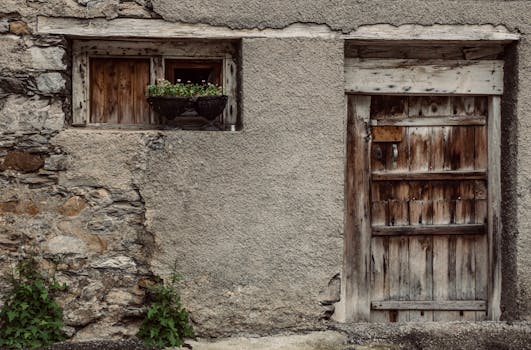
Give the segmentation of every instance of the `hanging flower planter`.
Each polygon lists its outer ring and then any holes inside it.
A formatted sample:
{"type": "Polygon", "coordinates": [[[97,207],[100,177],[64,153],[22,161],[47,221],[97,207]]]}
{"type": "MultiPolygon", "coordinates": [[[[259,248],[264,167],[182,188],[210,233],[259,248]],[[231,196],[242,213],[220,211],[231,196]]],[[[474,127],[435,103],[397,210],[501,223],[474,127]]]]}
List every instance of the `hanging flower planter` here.
{"type": "Polygon", "coordinates": [[[222,94],[221,88],[210,83],[206,84],[185,84],[181,83],[173,84],[166,80],[160,80],[157,84],[149,85],[147,89],[148,103],[154,111],[167,118],[175,118],[180,116],[187,117],[192,117],[189,114],[183,115],[187,110],[195,109],[198,117],[202,117],[210,121],[215,120],[223,111],[227,103],[228,97],[222,94]]]}
{"type": "Polygon", "coordinates": [[[204,117],[209,120],[212,120],[219,116],[222,113],[226,106],[228,98],[226,95],[221,95],[217,96],[198,96],[195,105],[195,109],[199,115],[204,117]]]}
{"type": "Polygon", "coordinates": [[[158,96],[156,97],[150,97],[147,99],[149,104],[154,111],[167,118],[174,118],[182,115],[185,111],[193,106],[193,102],[190,97],[172,96],[158,96]]]}

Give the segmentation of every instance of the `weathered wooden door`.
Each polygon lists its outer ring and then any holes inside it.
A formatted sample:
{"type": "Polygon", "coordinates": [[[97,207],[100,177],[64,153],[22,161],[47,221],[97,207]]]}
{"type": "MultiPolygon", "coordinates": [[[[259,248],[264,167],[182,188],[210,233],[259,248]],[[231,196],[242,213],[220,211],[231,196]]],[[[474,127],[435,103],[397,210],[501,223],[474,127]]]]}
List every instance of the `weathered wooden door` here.
{"type": "Polygon", "coordinates": [[[503,92],[503,60],[438,60],[345,58],[345,89],[348,104],[346,180],[345,187],[345,245],[341,297],[333,316],[337,321],[419,321],[499,319],[501,294],[500,149],[500,103],[503,92]]]}
{"type": "Polygon", "coordinates": [[[370,104],[371,143],[370,160],[371,164],[370,183],[370,212],[372,232],[371,253],[371,319],[381,321],[453,320],[460,319],[474,320],[483,318],[486,311],[488,266],[487,259],[486,221],[487,217],[487,168],[486,119],[488,106],[487,97],[408,97],[372,96],[370,104]]]}
{"type": "MultiPolygon", "coordinates": [[[[489,164],[493,164],[488,148],[490,135],[495,135],[496,131],[489,127],[489,116],[499,112],[499,98],[483,96],[432,96],[348,95],[349,121],[347,179],[347,190],[351,203],[347,203],[347,213],[352,219],[353,240],[351,246],[361,253],[350,261],[353,275],[357,275],[356,298],[358,315],[363,315],[364,301],[368,302],[367,311],[370,321],[381,322],[468,320],[487,319],[489,302],[496,299],[493,281],[492,255],[494,242],[490,231],[489,214],[489,164]]],[[[492,169],[492,173],[498,173],[500,169],[492,169]]]]}

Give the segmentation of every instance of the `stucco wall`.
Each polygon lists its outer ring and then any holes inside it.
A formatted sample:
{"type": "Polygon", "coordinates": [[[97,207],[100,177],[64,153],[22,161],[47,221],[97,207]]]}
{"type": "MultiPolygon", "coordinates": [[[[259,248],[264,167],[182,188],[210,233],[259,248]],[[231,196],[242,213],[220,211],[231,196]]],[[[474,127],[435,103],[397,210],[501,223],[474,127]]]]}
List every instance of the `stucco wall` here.
{"type": "Polygon", "coordinates": [[[531,319],[531,204],[531,102],[528,97],[531,92],[531,2],[525,1],[350,1],[218,1],[196,0],[78,1],[70,0],[41,2],[8,0],[0,2],[0,93],[1,157],[16,149],[40,156],[47,166],[24,173],[13,169],[1,172],[1,194],[2,206],[1,273],[7,273],[6,266],[20,255],[19,242],[34,243],[47,254],[45,258],[60,256],[65,258],[58,275],[74,287],[64,303],[67,310],[88,309],[83,315],[70,315],[68,321],[78,340],[98,336],[125,336],[134,332],[123,325],[141,313],[142,293],[138,286],[154,275],[169,276],[175,259],[177,271],[183,276],[182,295],[200,334],[273,333],[280,329],[313,329],[322,327],[323,308],[318,303],[319,293],[341,268],[342,252],[345,112],[343,85],[343,42],[312,39],[243,39],[242,44],[242,105],[243,129],[237,132],[153,131],[138,132],[85,130],[62,127],[68,116],[68,43],[61,38],[34,35],[37,14],[71,17],[162,17],[166,20],[209,24],[239,28],[281,28],[296,22],[327,24],[332,30],[348,32],[359,26],[381,23],[400,24],[501,24],[523,34],[521,43],[508,51],[507,97],[504,103],[504,275],[504,297],[505,317],[531,319]],[[28,23],[27,32],[15,29],[11,22],[28,23]],[[50,248],[50,241],[66,249],[50,248]],[[97,308],[85,307],[99,300],[97,308]]]}

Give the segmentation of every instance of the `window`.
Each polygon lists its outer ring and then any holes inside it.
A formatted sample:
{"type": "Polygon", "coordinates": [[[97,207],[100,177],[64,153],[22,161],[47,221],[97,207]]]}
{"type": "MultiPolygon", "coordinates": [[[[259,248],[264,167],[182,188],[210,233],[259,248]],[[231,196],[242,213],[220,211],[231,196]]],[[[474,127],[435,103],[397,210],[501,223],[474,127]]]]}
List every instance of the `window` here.
{"type": "Polygon", "coordinates": [[[190,129],[234,129],[239,123],[239,118],[236,58],[239,50],[238,41],[226,40],[209,41],[203,40],[171,41],[112,41],[76,40],[73,44],[72,99],[73,125],[80,126],[126,128],[167,128],[190,129]],[[192,109],[180,117],[169,120],[157,114],[150,108],[145,95],[147,85],[155,83],[159,79],[166,79],[173,83],[178,81],[196,83],[209,82],[222,87],[223,93],[228,96],[227,106],[215,123],[208,123],[192,109]]]}

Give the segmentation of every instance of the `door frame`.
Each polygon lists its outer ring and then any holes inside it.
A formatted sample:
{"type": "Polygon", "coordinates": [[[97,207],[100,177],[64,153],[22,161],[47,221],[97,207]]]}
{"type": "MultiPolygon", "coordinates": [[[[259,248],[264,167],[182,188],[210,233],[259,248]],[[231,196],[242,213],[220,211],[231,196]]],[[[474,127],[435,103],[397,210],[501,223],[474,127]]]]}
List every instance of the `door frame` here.
{"type": "Polygon", "coordinates": [[[434,60],[358,59],[345,59],[345,83],[347,118],[345,184],[345,219],[343,268],[341,290],[341,300],[336,305],[333,319],[342,322],[350,321],[369,322],[371,310],[370,290],[371,256],[371,230],[369,189],[370,183],[370,95],[383,95],[396,94],[409,96],[422,95],[488,95],[488,117],[487,121],[488,199],[487,233],[488,245],[488,285],[487,320],[499,320],[501,315],[501,199],[500,158],[501,136],[501,96],[503,92],[503,61],[498,60],[478,61],[434,60]]]}

